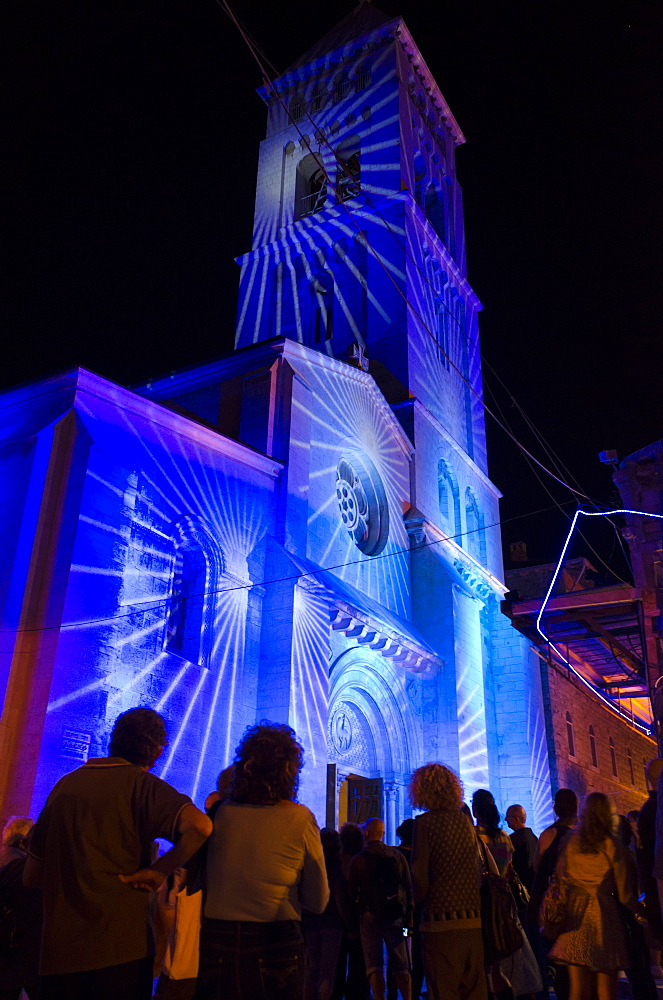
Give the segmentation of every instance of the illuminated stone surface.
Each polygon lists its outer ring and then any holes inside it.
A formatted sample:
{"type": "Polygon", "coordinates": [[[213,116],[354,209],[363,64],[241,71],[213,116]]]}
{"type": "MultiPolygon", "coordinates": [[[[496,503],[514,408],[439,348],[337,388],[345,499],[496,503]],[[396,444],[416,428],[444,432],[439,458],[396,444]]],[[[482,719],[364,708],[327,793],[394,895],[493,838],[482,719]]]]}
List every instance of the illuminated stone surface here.
{"type": "Polygon", "coordinates": [[[8,691],[0,736],[23,761],[7,775],[6,812],[37,811],[55,780],[89,755],[103,755],[112,720],[136,703],[153,706],[167,717],[172,741],[155,771],[201,802],[230,758],[245,726],[262,717],[293,724],[307,751],[300,796],[325,821],[330,762],[332,792],[350,775],[382,780],[388,797],[388,840],[409,809],[405,788],[412,769],[429,760],[444,760],[459,771],[468,791],[488,785],[503,809],[513,800],[523,803],[536,830],[549,819],[549,777],[540,675],[529,645],[499,612],[502,572],[497,491],[487,477],[477,319],[480,305],[466,279],[461,192],[455,176],[454,149],[464,138],[404,25],[365,4],[274,84],[279,96],[267,95],[268,131],[260,153],[253,249],[242,257],[236,352],[229,358],[155,380],[131,393],[83,370],[6,394],[3,401],[3,478],[10,528],[3,540],[3,692],[8,691]],[[55,421],[75,412],[79,442],[55,524],[40,510],[55,421]],[[26,604],[40,518],[56,540],[52,572],[33,585],[42,600],[26,604]],[[48,650],[26,648],[26,628],[51,637],[48,650]],[[42,692],[31,708],[25,691],[42,692]]]}

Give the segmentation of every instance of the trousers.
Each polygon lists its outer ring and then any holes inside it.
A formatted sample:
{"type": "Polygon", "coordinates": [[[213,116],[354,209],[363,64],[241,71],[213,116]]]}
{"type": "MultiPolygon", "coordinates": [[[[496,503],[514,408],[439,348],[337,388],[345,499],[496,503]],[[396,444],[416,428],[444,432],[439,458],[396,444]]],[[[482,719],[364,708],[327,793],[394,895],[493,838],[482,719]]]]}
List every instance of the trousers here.
{"type": "Polygon", "coordinates": [[[303,1000],[305,948],[299,921],[280,921],[263,923],[246,921],[227,921],[204,918],[202,924],[199,975],[197,1000],[303,1000]]]}

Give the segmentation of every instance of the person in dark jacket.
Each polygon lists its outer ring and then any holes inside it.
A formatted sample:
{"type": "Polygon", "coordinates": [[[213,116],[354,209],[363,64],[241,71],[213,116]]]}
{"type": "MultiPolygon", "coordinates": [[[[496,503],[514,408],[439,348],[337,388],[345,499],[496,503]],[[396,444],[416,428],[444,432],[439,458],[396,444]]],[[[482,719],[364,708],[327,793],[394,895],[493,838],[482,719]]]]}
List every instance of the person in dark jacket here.
{"type": "Polygon", "coordinates": [[[304,1000],[330,1000],[332,995],[339,953],[350,910],[346,881],[341,870],[340,836],[334,829],[323,828],[320,832],[330,893],[329,903],[321,914],[314,914],[307,910],[302,911],[302,928],[306,945],[304,1000]]]}
{"type": "Polygon", "coordinates": [[[507,824],[512,831],[510,838],[514,849],[511,861],[514,870],[527,890],[531,891],[534,878],[534,861],[538,841],[532,830],[526,826],[527,815],[523,805],[514,804],[508,807],[505,817],[507,824]]]}
{"type": "MultiPolygon", "coordinates": [[[[353,907],[348,918],[348,924],[342,940],[337,966],[337,971],[332,1000],[369,1000],[369,987],[359,930],[359,915],[353,907]]],[[[365,843],[364,832],[358,824],[347,822],[341,826],[339,833],[341,845],[341,871],[346,883],[352,858],[363,850],[365,843]]]]}
{"type": "MultiPolygon", "coordinates": [[[[578,819],[578,797],[572,789],[562,788],[556,792],[553,806],[558,819],[549,827],[544,830],[539,839],[534,862],[535,874],[528,911],[530,920],[538,923],[541,902],[552,877],[560,851],[569,833],[576,826],[578,819]]],[[[568,1000],[570,992],[568,967],[560,963],[548,962],[554,978],[554,989],[558,1000],[568,1000]]],[[[544,953],[548,953],[553,943],[541,937],[544,953]]]]}
{"type": "Polygon", "coordinates": [[[395,980],[404,1000],[411,1000],[411,982],[406,942],[403,930],[412,926],[413,914],[412,886],[409,866],[401,853],[383,843],[385,828],[383,821],[376,817],[368,820],[364,827],[368,846],[353,858],[349,868],[348,888],[351,901],[360,908],[360,932],[368,978],[375,1000],[385,1000],[386,986],[383,965],[383,944],[386,949],[395,980]]]}

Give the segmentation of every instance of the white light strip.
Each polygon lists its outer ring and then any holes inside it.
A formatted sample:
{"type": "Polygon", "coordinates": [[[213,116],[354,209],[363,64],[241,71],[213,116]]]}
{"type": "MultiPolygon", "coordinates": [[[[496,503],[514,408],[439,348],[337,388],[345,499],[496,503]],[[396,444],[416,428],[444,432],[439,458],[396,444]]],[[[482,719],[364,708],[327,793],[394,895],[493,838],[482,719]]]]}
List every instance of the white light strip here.
{"type": "Polygon", "coordinates": [[[541,623],[544,612],[562,567],[564,558],[576,525],[577,520],[580,515],[592,517],[604,517],[617,514],[628,514],[639,516],[652,517],[663,521],[663,516],[647,512],[624,509],[617,509],[599,512],[589,512],[578,509],[573,518],[554,573],[536,620],[536,629],[543,638],[572,672],[601,700],[605,703],[607,707],[646,734],[651,735],[649,727],[644,726],[636,721],[603,695],[597,687],[588,680],[573,666],[569,660],[542,630],[541,623]]]}

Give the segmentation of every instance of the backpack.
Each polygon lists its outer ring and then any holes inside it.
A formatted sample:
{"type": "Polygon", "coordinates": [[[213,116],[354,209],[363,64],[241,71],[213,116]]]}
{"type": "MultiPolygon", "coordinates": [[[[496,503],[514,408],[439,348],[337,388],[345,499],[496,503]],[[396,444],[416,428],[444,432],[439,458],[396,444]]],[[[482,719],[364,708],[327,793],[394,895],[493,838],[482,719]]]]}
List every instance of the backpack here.
{"type": "Polygon", "coordinates": [[[25,862],[25,858],[16,858],[0,868],[0,955],[8,956],[16,952],[19,946],[19,917],[18,910],[19,902],[18,898],[22,883],[22,873],[25,862]]]}
{"type": "Polygon", "coordinates": [[[402,883],[398,857],[391,853],[384,855],[365,850],[362,853],[368,870],[362,893],[362,900],[367,910],[384,922],[394,922],[405,917],[405,895],[402,883]]]}

